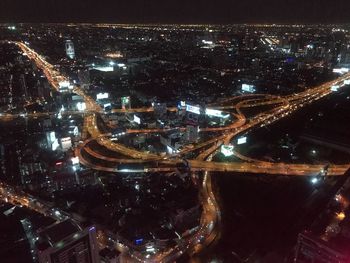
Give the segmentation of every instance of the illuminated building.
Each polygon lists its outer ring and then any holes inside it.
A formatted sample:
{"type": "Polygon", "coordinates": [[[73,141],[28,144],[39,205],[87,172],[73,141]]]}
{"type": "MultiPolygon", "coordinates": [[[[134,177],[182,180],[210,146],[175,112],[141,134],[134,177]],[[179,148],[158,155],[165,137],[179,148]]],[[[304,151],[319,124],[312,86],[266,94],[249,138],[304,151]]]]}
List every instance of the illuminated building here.
{"type": "Polygon", "coordinates": [[[20,79],[20,83],[23,94],[23,97],[27,99],[28,98],[29,98],[28,88],[26,83],[25,76],[24,74],[21,74],[20,79]]]}
{"type": "Polygon", "coordinates": [[[126,97],[122,97],[121,100],[122,109],[129,109],[131,108],[130,97],[128,96],[126,97]]]}
{"type": "Polygon", "coordinates": [[[296,252],[294,260],[295,263],[319,262],[336,263],[344,263],[348,262],[348,255],[345,254],[339,251],[335,248],[331,246],[331,244],[319,238],[308,233],[299,234],[296,252]]]}
{"type": "Polygon", "coordinates": [[[67,40],[65,44],[65,48],[67,57],[71,59],[74,59],[75,57],[75,51],[73,42],[71,40],[67,40]]]}
{"type": "Polygon", "coordinates": [[[226,157],[232,156],[234,154],[233,149],[234,151],[234,146],[230,144],[231,145],[222,145],[221,148],[221,153],[226,157]]]}
{"type": "Polygon", "coordinates": [[[68,220],[57,224],[55,224],[45,229],[39,233],[39,240],[37,244],[39,263],[66,263],[70,262],[89,263],[96,263],[100,262],[98,254],[98,247],[96,237],[96,230],[93,226],[82,231],[74,224],[68,220]]]}
{"type": "Polygon", "coordinates": [[[199,128],[198,126],[194,126],[188,125],[186,128],[186,140],[189,142],[196,142],[198,140],[199,132],[199,128]]]}

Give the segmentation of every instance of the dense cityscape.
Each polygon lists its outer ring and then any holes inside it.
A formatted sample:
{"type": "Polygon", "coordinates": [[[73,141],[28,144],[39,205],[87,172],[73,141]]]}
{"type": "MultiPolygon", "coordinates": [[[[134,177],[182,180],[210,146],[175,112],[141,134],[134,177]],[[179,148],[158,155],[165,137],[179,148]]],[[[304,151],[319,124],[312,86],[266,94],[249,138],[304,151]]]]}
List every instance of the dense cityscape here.
{"type": "Polygon", "coordinates": [[[183,25],[178,24],[5,23],[0,26],[0,260],[5,263],[136,262],[316,262],[343,263],[350,262],[350,136],[349,124],[350,76],[350,26],[343,24],[314,25],[292,24],[183,25]]]}

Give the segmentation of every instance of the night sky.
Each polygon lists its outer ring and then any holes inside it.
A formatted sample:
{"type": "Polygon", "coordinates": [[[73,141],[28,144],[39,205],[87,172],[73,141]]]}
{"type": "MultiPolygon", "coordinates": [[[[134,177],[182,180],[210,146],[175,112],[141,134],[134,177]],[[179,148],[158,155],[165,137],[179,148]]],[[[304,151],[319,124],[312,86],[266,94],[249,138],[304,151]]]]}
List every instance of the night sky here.
{"type": "Polygon", "coordinates": [[[240,1],[236,0],[0,0],[0,22],[94,22],[137,23],[143,22],[150,23],[240,23],[244,22],[305,23],[342,23],[350,22],[350,0],[244,0],[240,1]]]}

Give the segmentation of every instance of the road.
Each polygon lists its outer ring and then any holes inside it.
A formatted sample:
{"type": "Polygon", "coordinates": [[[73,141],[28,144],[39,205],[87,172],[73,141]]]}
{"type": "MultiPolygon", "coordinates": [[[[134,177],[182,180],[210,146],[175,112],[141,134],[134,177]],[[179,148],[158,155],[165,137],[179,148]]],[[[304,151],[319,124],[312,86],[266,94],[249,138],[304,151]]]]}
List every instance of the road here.
{"type": "MultiPolygon", "coordinates": [[[[234,117],[235,121],[225,127],[202,127],[199,132],[214,132],[220,134],[206,141],[196,144],[191,148],[186,148],[178,153],[164,156],[157,154],[140,151],[118,142],[109,135],[100,131],[98,127],[97,116],[104,113],[100,105],[89,96],[80,88],[75,86],[72,91],[84,98],[87,108],[84,123],[84,130],[91,136],[75,150],[76,154],[83,165],[96,170],[114,173],[167,172],[176,172],[188,154],[200,151],[194,159],[188,160],[191,172],[200,172],[204,174],[201,190],[203,197],[201,201],[203,208],[200,226],[194,234],[180,240],[176,246],[167,248],[151,256],[141,252],[128,249],[129,256],[124,257],[128,260],[139,262],[172,262],[184,253],[197,253],[214,240],[218,234],[218,225],[220,221],[220,211],[212,188],[210,172],[229,172],[297,176],[315,176],[323,169],[323,165],[293,164],[263,162],[247,158],[242,163],[222,163],[211,161],[213,154],[217,152],[222,144],[228,144],[242,134],[277,121],[310,104],[330,94],[332,85],[343,85],[344,81],[350,79],[350,72],[336,79],[298,93],[287,96],[255,95],[228,98],[212,106],[213,109],[221,109],[227,111],[234,117]],[[241,110],[245,108],[251,108],[269,105],[268,109],[252,117],[247,117],[241,110]],[[89,144],[94,141],[107,150],[116,153],[116,157],[106,156],[89,144]],[[119,169],[117,165],[126,163],[130,164],[131,169],[119,169]],[[132,168],[132,164],[144,164],[144,168],[132,168]],[[118,159],[117,155],[126,156],[118,159]]],[[[60,81],[70,81],[65,77],[40,55],[23,43],[19,42],[13,42],[42,70],[54,89],[59,91],[60,81]]],[[[328,176],[342,175],[349,168],[350,164],[330,165],[328,171],[328,176]]],[[[135,109],[113,109],[112,112],[119,113],[154,112],[153,107],[146,107],[135,109]]],[[[130,135],[140,133],[154,133],[165,132],[165,129],[131,129],[127,131],[130,135]]],[[[176,108],[169,108],[168,111],[176,111],[176,108]]]]}

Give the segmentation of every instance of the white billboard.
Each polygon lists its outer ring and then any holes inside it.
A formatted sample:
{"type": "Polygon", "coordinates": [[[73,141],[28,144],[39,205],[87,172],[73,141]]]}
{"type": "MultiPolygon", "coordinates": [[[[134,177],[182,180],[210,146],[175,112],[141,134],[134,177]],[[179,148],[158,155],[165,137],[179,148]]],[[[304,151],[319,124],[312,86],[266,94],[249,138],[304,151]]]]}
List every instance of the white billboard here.
{"type": "Polygon", "coordinates": [[[334,68],[333,71],[333,73],[342,74],[348,73],[349,72],[349,68],[334,68]]]}
{"type": "Polygon", "coordinates": [[[338,85],[334,85],[331,87],[331,91],[335,92],[338,91],[340,87],[338,85]]]}
{"type": "Polygon", "coordinates": [[[67,138],[62,138],[61,141],[61,145],[63,150],[66,151],[72,147],[72,142],[70,137],[65,137],[67,138]]]}
{"type": "Polygon", "coordinates": [[[344,85],[350,85],[350,80],[344,80],[344,85]]]}
{"type": "Polygon", "coordinates": [[[218,110],[210,109],[206,109],[206,115],[211,116],[222,118],[227,118],[231,115],[227,114],[223,115],[223,112],[218,110]]]}
{"type": "Polygon", "coordinates": [[[50,141],[52,144],[56,139],[55,133],[53,130],[52,133],[51,131],[49,135],[50,141]]]}
{"type": "Polygon", "coordinates": [[[78,102],[76,105],[77,109],[80,111],[82,111],[86,110],[86,103],[84,102],[78,102]]]}
{"type": "Polygon", "coordinates": [[[200,115],[200,107],[196,106],[188,105],[187,103],[186,107],[186,111],[194,113],[200,115]]]}
{"type": "Polygon", "coordinates": [[[79,157],[72,157],[71,160],[73,165],[75,165],[79,164],[79,157]]]}
{"type": "Polygon", "coordinates": [[[68,89],[70,85],[70,82],[68,81],[62,81],[60,82],[59,83],[59,89],[68,89]]]}
{"type": "Polygon", "coordinates": [[[54,151],[57,150],[59,146],[58,139],[54,139],[56,140],[52,143],[51,147],[53,152],[54,151]]]}
{"type": "Polygon", "coordinates": [[[247,137],[242,137],[238,139],[237,142],[238,145],[245,144],[247,141],[247,137]]]}
{"type": "Polygon", "coordinates": [[[256,91],[255,88],[255,86],[254,85],[242,84],[242,91],[243,91],[247,92],[252,93],[256,91]]]}
{"type": "Polygon", "coordinates": [[[95,67],[92,68],[98,71],[105,72],[112,72],[114,71],[114,67],[112,66],[97,66],[95,67]]]}
{"type": "Polygon", "coordinates": [[[106,107],[111,107],[112,106],[111,103],[108,103],[104,104],[104,109],[108,108],[106,107]]]}
{"type": "Polygon", "coordinates": [[[96,100],[104,99],[108,99],[109,97],[109,93],[98,93],[96,97],[98,99],[96,100]]]}
{"type": "Polygon", "coordinates": [[[141,120],[138,116],[134,115],[134,122],[138,124],[141,124],[141,120]]]}

